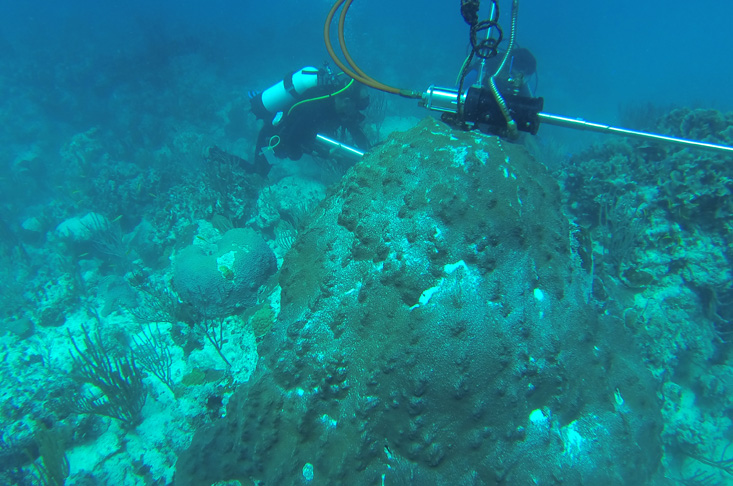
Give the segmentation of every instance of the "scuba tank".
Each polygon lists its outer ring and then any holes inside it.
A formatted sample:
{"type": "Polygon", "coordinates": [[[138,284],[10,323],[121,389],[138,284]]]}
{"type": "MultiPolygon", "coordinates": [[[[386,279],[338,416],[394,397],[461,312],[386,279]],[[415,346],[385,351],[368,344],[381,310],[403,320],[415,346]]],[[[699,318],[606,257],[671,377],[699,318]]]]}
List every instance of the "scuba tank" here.
{"type": "Polygon", "coordinates": [[[313,67],[304,67],[298,71],[291,73],[282,80],[262,92],[255,95],[251,98],[251,109],[257,118],[265,120],[272,120],[274,125],[281,118],[283,113],[295,103],[301,99],[304,92],[325,82],[325,72],[313,67]]]}

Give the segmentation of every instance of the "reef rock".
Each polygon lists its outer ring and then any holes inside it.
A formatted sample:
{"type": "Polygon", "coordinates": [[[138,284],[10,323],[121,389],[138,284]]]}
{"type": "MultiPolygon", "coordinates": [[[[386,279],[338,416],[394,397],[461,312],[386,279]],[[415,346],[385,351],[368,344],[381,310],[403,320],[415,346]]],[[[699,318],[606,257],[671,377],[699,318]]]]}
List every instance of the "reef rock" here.
{"type": "Polygon", "coordinates": [[[457,132],[429,118],[410,131],[396,135],[353,167],[336,190],[322,202],[286,257],[281,273],[282,307],[277,322],[261,342],[259,363],[251,381],[236,391],[229,402],[226,416],[198,430],[189,449],[178,458],[176,485],[197,485],[232,479],[264,485],[331,484],[387,485],[582,484],[653,484],[661,451],[658,388],[622,323],[604,315],[587,302],[589,276],[580,267],[567,221],[560,208],[560,194],[556,180],[520,146],[474,132],[457,132]]]}

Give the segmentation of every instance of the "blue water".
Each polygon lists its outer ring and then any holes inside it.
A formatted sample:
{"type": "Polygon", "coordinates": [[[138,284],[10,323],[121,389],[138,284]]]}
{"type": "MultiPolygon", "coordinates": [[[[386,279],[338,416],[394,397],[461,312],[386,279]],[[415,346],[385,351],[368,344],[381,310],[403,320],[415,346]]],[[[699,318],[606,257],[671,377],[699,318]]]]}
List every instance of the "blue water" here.
{"type": "MultiPolygon", "coordinates": [[[[532,49],[538,58],[541,78],[541,94],[547,98],[547,110],[615,123],[619,105],[642,102],[709,107],[726,110],[733,106],[733,96],[728,81],[733,74],[727,55],[733,50],[728,24],[733,8],[725,2],[705,1],[696,3],[692,9],[687,2],[648,1],[586,2],[580,0],[555,3],[527,0],[520,3],[518,42],[532,49]]],[[[322,24],[329,2],[208,2],[205,7],[200,2],[128,2],[109,5],[80,2],[49,3],[32,1],[21,4],[6,1],[0,8],[0,32],[4,56],[14,55],[8,69],[35,63],[48,69],[50,64],[90,63],[89,69],[102,76],[108,68],[102,64],[125,54],[141,54],[171,39],[189,38],[212,48],[207,58],[224,72],[245,70],[253,76],[249,83],[257,86],[256,73],[263,73],[262,85],[269,83],[272,76],[305,63],[319,63],[326,58],[321,37],[322,24]]],[[[413,89],[422,89],[430,84],[452,84],[465,52],[467,30],[458,13],[457,2],[422,2],[418,5],[377,0],[353,4],[348,38],[354,54],[368,73],[413,89]]],[[[37,81],[57,84],[58,89],[79,89],[68,95],[84,97],[83,86],[65,86],[49,72],[37,81]]],[[[131,64],[125,67],[131,77],[138,69],[141,75],[156,66],[131,64]]],[[[509,8],[508,3],[501,8],[505,18],[509,8]]],[[[161,51],[160,56],[175,54],[161,51]]]]}

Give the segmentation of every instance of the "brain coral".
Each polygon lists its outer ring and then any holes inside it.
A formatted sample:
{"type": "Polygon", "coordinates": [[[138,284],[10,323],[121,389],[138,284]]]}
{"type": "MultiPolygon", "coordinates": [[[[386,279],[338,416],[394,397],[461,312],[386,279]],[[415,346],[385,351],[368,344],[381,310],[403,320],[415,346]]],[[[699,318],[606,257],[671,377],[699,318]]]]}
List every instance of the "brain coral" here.
{"type": "Polygon", "coordinates": [[[235,309],[252,306],[257,303],[257,293],[259,288],[276,270],[276,257],[263,239],[252,229],[235,228],[226,232],[218,243],[208,251],[203,245],[189,245],[175,256],[173,282],[175,290],[183,301],[202,309],[210,316],[218,315],[223,316],[232,313],[235,309]]]}

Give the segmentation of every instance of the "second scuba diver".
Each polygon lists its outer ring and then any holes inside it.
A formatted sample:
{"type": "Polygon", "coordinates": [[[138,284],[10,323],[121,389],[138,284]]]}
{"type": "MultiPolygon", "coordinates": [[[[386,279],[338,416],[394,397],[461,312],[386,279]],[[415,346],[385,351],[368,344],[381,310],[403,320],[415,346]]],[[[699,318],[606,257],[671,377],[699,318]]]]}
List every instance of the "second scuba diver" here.
{"type": "Polygon", "coordinates": [[[266,177],[271,167],[270,154],[280,158],[300,159],[304,153],[318,153],[319,149],[316,139],[317,134],[339,137],[343,143],[351,143],[361,150],[369,149],[369,142],[361,126],[365,118],[363,111],[369,106],[369,97],[365,86],[350,80],[343,82],[326,68],[320,69],[306,67],[289,75],[283,80],[264,91],[251,97],[252,112],[265,122],[258,135],[253,162],[250,170],[266,177]],[[344,140],[347,135],[350,139],[344,140]]]}

